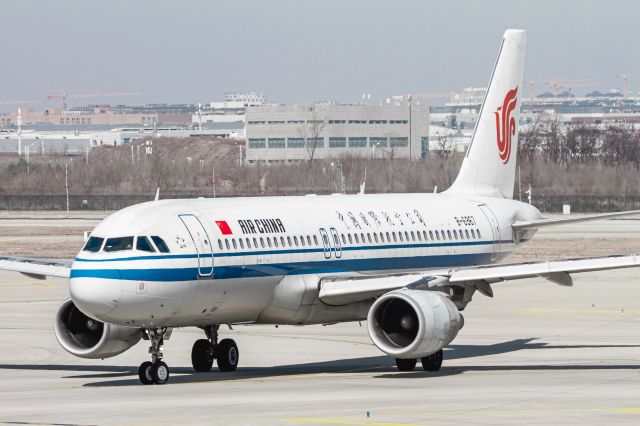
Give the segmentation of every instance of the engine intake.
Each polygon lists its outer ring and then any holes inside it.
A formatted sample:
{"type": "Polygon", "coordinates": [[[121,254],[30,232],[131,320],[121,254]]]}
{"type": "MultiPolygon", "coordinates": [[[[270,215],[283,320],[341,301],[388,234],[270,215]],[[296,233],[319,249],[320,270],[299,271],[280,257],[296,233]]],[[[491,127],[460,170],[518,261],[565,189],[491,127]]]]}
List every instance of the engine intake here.
{"type": "Polygon", "coordinates": [[[113,357],[125,351],[136,344],[142,337],[140,329],[103,323],[87,316],[78,309],[71,299],[67,299],[60,307],[57,312],[54,327],[55,336],[62,347],[71,354],[79,357],[92,359],[113,357]]]}
{"type": "Polygon", "coordinates": [[[371,307],[368,314],[368,332],[373,343],[382,351],[396,358],[420,358],[435,353],[451,342],[455,338],[463,323],[462,317],[453,302],[443,294],[436,291],[412,290],[402,289],[389,292],[381,296],[371,307]]]}

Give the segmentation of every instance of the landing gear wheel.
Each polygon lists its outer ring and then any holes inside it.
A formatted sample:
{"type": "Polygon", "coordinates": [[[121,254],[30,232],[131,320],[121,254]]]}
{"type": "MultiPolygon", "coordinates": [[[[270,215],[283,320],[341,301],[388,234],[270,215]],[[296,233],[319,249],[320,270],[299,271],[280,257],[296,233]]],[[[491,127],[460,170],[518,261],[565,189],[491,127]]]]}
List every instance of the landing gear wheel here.
{"type": "Polygon", "coordinates": [[[150,374],[154,384],[164,384],[168,381],[169,377],[169,369],[167,365],[162,361],[157,360],[152,366],[150,370],[150,374]]]}
{"type": "Polygon", "coordinates": [[[139,378],[141,383],[145,385],[148,385],[153,384],[153,380],[151,376],[150,370],[151,370],[153,364],[149,361],[144,361],[140,366],[138,372],[139,378]]]}
{"type": "Polygon", "coordinates": [[[404,359],[396,358],[395,360],[398,370],[403,371],[412,371],[414,370],[417,363],[417,359],[404,359]]]}
{"type": "Polygon", "coordinates": [[[209,340],[205,339],[199,339],[194,343],[191,354],[192,366],[196,372],[207,372],[211,371],[213,363],[214,357],[214,346],[209,340]]]}
{"type": "Polygon", "coordinates": [[[437,352],[428,356],[421,358],[421,362],[424,370],[427,371],[434,372],[439,371],[442,365],[443,359],[443,351],[442,349],[437,352]]]}
{"type": "Polygon", "coordinates": [[[221,372],[228,372],[235,371],[237,367],[239,359],[239,353],[238,348],[234,340],[230,339],[222,339],[217,346],[216,351],[216,355],[218,367],[221,372]]]}

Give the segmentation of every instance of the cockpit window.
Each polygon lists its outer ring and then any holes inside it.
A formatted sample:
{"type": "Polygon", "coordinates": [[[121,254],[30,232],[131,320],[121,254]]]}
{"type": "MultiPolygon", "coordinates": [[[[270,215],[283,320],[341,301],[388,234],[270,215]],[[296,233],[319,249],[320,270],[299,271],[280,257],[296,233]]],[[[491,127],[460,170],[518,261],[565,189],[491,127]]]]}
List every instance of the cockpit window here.
{"type": "Polygon", "coordinates": [[[142,251],[151,252],[155,252],[155,250],[147,238],[148,237],[140,236],[138,237],[137,238],[136,245],[136,249],[142,251]]]}
{"type": "Polygon", "coordinates": [[[133,249],[133,241],[134,237],[130,236],[129,237],[125,237],[111,238],[107,239],[104,249],[105,252],[111,252],[129,250],[133,249]]]}
{"type": "Polygon", "coordinates": [[[168,247],[162,238],[158,236],[151,236],[152,239],[156,246],[160,252],[166,253],[170,252],[168,247]]]}
{"type": "Polygon", "coordinates": [[[92,252],[98,252],[102,246],[103,242],[104,242],[104,238],[96,237],[90,237],[85,245],[83,249],[83,251],[92,252]]]}

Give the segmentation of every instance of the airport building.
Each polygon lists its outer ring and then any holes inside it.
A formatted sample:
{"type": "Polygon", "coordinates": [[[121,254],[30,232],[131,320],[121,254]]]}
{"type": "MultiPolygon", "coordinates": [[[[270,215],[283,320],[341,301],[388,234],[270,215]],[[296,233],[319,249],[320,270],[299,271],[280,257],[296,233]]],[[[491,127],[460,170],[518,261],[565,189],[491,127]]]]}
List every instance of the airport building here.
{"type": "Polygon", "coordinates": [[[372,158],[408,158],[419,159],[429,154],[429,125],[430,115],[428,106],[404,104],[351,104],[317,103],[313,104],[281,105],[265,105],[258,107],[248,107],[246,111],[246,160],[248,164],[294,162],[315,159],[326,159],[353,156],[372,158]]]}

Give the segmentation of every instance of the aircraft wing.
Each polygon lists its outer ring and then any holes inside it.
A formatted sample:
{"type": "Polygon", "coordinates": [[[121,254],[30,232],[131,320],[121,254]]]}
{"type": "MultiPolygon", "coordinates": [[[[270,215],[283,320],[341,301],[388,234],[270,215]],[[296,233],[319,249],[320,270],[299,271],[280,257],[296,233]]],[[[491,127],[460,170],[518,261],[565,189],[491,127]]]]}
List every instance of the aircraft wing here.
{"type": "Polygon", "coordinates": [[[14,257],[0,257],[0,270],[13,271],[18,272],[35,279],[46,279],[47,276],[65,278],[69,278],[72,260],[57,260],[41,259],[14,257]]]}
{"type": "Polygon", "coordinates": [[[544,227],[564,225],[566,224],[605,219],[618,218],[627,216],[640,215],[640,210],[633,210],[627,211],[609,213],[605,213],[566,218],[552,218],[529,221],[516,221],[511,227],[516,231],[531,229],[536,229],[544,227]]]}
{"type": "Polygon", "coordinates": [[[375,298],[391,290],[406,287],[418,289],[444,285],[474,286],[482,293],[489,296],[493,295],[490,284],[502,281],[536,277],[541,277],[560,285],[571,286],[573,282],[570,274],[635,267],[640,267],[640,254],[632,255],[586,258],[483,266],[456,268],[428,271],[418,273],[380,276],[330,277],[321,279],[319,296],[320,300],[329,305],[341,305],[375,298]]]}

